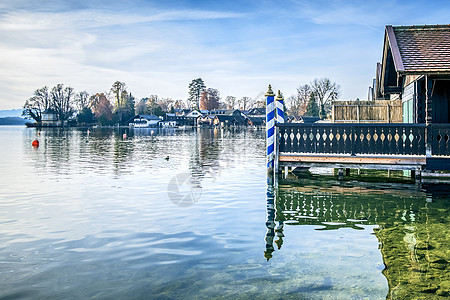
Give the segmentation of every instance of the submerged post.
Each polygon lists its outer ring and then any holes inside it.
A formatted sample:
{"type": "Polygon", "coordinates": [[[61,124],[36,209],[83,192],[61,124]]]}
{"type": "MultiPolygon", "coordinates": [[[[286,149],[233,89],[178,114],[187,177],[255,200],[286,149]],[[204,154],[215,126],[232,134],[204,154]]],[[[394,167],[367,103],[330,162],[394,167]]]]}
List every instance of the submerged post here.
{"type": "Polygon", "coordinates": [[[274,133],[275,127],[275,113],[274,94],[271,88],[271,85],[269,85],[268,90],[265,95],[266,97],[266,125],[267,137],[266,135],[267,141],[267,170],[269,174],[273,174],[274,162],[274,155],[275,155],[274,151],[275,131],[274,133]]]}
{"type": "MultiPolygon", "coordinates": [[[[278,89],[278,94],[275,100],[276,119],[276,123],[284,123],[284,98],[281,93],[278,89]]],[[[279,148],[278,127],[275,127],[275,150],[274,171],[276,174],[279,173],[279,148]]]]}

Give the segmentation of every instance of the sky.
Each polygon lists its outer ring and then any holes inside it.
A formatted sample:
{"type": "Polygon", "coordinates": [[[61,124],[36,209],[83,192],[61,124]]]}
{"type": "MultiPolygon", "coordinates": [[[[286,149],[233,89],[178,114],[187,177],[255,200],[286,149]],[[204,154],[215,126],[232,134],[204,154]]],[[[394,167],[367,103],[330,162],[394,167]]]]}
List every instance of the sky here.
{"type": "Polygon", "coordinates": [[[195,78],[203,78],[207,87],[218,89],[222,98],[227,96],[259,98],[267,91],[268,84],[288,97],[296,93],[296,88],[317,78],[327,77],[341,86],[341,100],[365,99],[375,73],[376,63],[381,60],[385,25],[450,24],[450,1],[415,0],[405,1],[300,0],[178,1],[128,0],[60,0],[0,0],[0,109],[21,108],[35,90],[44,86],[52,87],[59,83],[73,87],[77,93],[85,90],[91,95],[100,92],[108,92],[114,82],[118,80],[126,83],[128,90],[137,99],[152,95],[185,100],[188,96],[188,85],[195,78]]]}

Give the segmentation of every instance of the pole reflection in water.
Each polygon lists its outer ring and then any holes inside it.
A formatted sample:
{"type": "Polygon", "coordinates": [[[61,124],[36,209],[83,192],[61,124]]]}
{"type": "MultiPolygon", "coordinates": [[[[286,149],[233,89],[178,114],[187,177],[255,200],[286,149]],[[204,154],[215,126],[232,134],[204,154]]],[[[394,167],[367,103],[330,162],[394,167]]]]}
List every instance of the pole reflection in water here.
{"type": "Polygon", "coordinates": [[[284,225],[283,221],[278,221],[278,226],[275,221],[277,212],[275,205],[276,193],[278,187],[278,183],[276,178],[268,176],[267,183],[268,181],[267,192],[267,219],[266,223],[267,231],[265,238],[266,245],[266,249],[263,254],[268,261],[271,257],[272,259],[272,254],[275,250],[273,243],[277,245],[278,250],[280,250],[283,243],[283,239],[284,235],[283,230],[284,225]],[[274,241],[275,235],[276,235],[278,239],[274,241]]]}

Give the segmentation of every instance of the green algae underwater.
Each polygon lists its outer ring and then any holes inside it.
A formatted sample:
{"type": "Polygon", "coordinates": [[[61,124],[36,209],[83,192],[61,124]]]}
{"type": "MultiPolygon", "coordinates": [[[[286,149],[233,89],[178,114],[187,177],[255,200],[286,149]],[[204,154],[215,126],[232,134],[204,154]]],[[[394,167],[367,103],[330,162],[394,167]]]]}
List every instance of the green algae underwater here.
{"type": "Polygon", "coordinates": [[[341,228],[361,229],[368,225],[379,225],[373,228],[373,233],[378,239],[384,265],[382,273],[387,279],[389,291],[385,299],[443,299],[450,296],[450,272],[449,268],[450,254],[450,232],[449,228],[450,218],[449,211],[450,199],[448,193],[450,189],[449,185],[422,184],[411,184],[411,180],[402,176],[401,172],[390,172],[389,177],[385,171],[367,171],[359,177],[352,169],[352,174],[344,181],[337,180],[335,176],[317,176],[308,172],[281,180],[277,191],[275,221],[291,225],[309,225],[322,226],[318,230],[337,230],[341,228]]]}

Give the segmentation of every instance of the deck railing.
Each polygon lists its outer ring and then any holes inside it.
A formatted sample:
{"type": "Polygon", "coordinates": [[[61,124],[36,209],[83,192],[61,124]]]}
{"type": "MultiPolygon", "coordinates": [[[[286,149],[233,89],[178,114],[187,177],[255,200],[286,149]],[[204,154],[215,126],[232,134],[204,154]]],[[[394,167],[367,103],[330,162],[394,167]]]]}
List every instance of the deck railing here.
{"type": "Polygon", "coordinates": [[[432,124],[427,127],[428,129],[428,140],[430,144],[431,148],[431,152],[433,156],[450,156],[450,124],[432,124]]]}
{"type": "Polygon", "coordinates": [[[386,124],[356,124],[316,123],[312,124],[296,123],[287,123],[285,124],[277,124],[279,147],[278,152],[284,153],[327,154],[374,155],[419,155],[450,156],[449,138],[450,134],[450,124],[433,124],[429,125],[421,124],[392,123],[386,124]]]}

